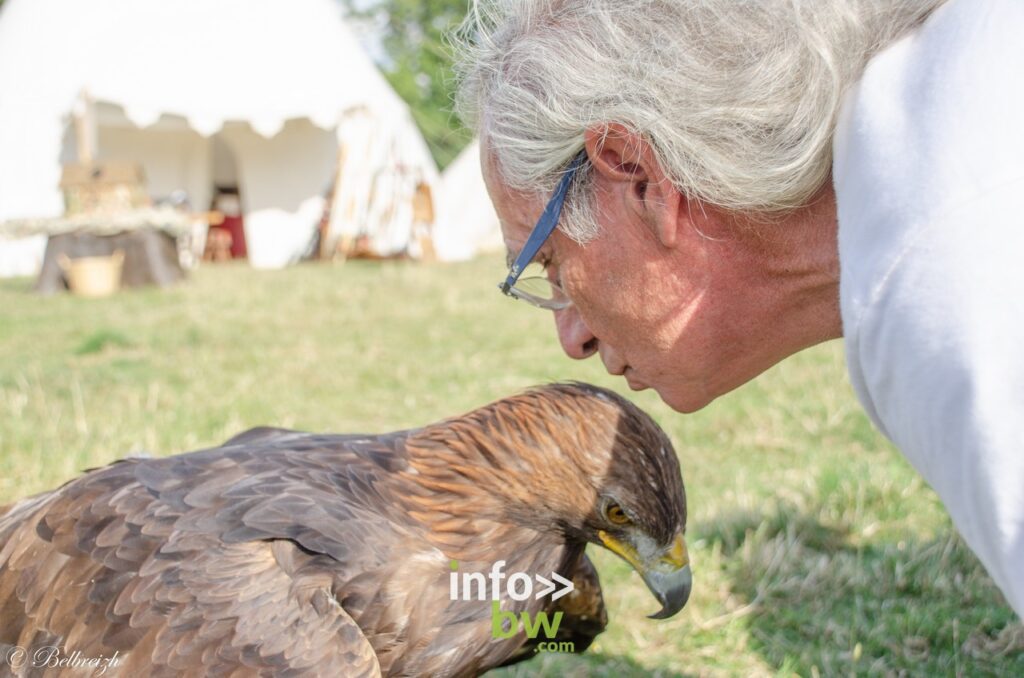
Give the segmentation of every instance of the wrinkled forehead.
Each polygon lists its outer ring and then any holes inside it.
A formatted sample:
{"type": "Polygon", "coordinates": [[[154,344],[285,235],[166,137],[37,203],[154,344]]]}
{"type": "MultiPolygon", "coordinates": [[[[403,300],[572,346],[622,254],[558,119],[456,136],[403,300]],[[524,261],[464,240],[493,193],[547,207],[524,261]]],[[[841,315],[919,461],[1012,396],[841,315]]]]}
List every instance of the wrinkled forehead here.
{"type": "MultiPolygon", "coordinates": [[[[479,159],[481,171],[489,196],[496,209],[510,205],[523,202],[525,195],[509,187],[503,178],[499,162],[495,154],[491,152],[490,145],[482,138],[480,144],[480,155],[479,159]]],[[[503,210],[499,210],[499,217],[502,217],[503,210]]]]}
{"type": "Polygon", "coordinates": [[[503,179],[498,161],[489,150],[486,141],[480,140],[480,166],[485,185],[492,204],[498,217],[504,239],[510,254],[514,256],[521,249],[543,208],[538,196],[510,188],[503,179]]]}
{"type": "Polygon", "coordinates": [[[481,137],[479,144],[479,161],[482,175],[492,202],[496,202],[500,194],[506,194],[511,192],[502,179],[499,161],[496,154],[492,152],[492,146],[485,137],[481,137]]]}

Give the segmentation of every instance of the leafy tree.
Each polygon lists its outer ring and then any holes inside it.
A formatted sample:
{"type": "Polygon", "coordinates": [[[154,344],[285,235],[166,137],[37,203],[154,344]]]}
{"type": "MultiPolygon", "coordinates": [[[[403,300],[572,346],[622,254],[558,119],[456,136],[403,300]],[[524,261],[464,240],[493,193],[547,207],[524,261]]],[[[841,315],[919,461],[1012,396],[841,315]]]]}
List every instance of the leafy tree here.
{"type": "Polygon", "coordinates": [[[471,138],[471,133],[463,127],[452,111],[454,84],[451,52],[446,42],[446,35],[460,23],[467,10],[468,0],[345,0],[355,20],[379,35],[385,56],[377,61],[394,90],[410,105],[413,116],[441,169],[448,165],[471,138]]]}

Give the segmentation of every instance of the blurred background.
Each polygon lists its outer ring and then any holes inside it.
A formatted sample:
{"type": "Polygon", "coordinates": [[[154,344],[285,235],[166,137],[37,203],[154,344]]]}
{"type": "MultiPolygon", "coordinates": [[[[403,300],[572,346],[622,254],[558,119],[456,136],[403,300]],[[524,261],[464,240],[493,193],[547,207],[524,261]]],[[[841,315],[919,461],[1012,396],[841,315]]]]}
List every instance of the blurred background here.
{"type": "Polygon", "coordinates": [[[0,276],[43,274],[39,291],[55,292],[62,268],[48,258],[107,255],[124,248],[128,284],[155,267],[152,283],[179,276],[151,251],[145,261],[136,249],[176,246],[182,268],[201,260],[245,259],[256,268],[279,268],[302,260],[359,257],[455,261],[501,245],[496,220],[483,192],[472,140],[451,113],[450,60],[441,37],[461,19],[461,3],[353,0],[357,7],[333,0],[272,1],[58,0],[5,0],[0,33],[0,276]],[[136,237],[113,240],[107,236],[134,232],[136,237]]]}
{"type": "Polygon", "coordinates": [[[632,393],[593,362],[575,363],[560,353],[549,314],[505,298],[495,288],[506,272],[498,226],[481,181],[474,141],[451,112],[451,59],[443,37],[467,11],[462,0],[0,0],[0,505],[56,486],[85,470],[130,455],[167,455],[217,444],[246,428],[265,425],[334,432],[377,432],[411,427],[451,416],[538,383],[573,378],[615,388],[653,414],[676,444],[688,490],[694,594],[683,613],[661,623],[645,618],[657,605],[630,567],[601,549],[589,549],[601,575],[612,622],[585,656],[545,655],[494,676],[1024,675],[1024,630],[955,532],[933,493],[867,421],[847,383],[841,342],[803,352],[693,416],[673,413],[649,393],[632,393]]]}

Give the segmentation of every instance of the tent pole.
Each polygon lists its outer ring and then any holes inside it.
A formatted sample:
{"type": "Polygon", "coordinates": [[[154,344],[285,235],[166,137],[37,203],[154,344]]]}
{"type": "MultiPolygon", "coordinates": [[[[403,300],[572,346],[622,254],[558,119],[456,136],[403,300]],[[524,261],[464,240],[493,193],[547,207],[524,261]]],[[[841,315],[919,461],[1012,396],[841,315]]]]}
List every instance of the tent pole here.
{"type": "Polygon", "coordinates": [[[87,90],[83,88],[80,93],[73,113],[76,141],[77,158],[79,163],[90,167],[95,160],[98,132],[94,104],[87,90]]]}

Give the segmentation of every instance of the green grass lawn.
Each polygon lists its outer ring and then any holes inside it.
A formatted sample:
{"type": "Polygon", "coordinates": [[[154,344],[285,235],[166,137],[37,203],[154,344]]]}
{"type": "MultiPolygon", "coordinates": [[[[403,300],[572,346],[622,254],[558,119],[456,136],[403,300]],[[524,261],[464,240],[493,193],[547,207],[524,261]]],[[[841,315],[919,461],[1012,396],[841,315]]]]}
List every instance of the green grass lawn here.
{"type": "Polygon", "coordinates": [[[576,363],[561,355],[549,314],[503,298],[495,287],[505,268],[497,256],[461,265],[372,264],[306,265],[265,273],[234,265],[203,268],[176,289],[128,291],[106,300],[34,296],[28,280],[0,280],[0,504],[53,487],[86,469],[140,451],[162,456],[219,443],[249,426],[270,425],[334,432],[377,432],[422,424],[462,412],[536,383],[572,378],[614,387],[648,410],[671,435],[681,459],[689,500],[694,593],[684,612],[665,622],[645,619],[658,607],[635,572],[598,547],[589,549],[601,574],[612,623],[586,656],[546,655],[493,676],[877,675],[1024,675],[1024,630],[969,551],[960,542],[935,495],[869,423],[857,404],[845,376],[841,343],[832,343],[801,354],[695,415],[674,414],[651,393],[633,394],[595,361],[576,363]]]}

